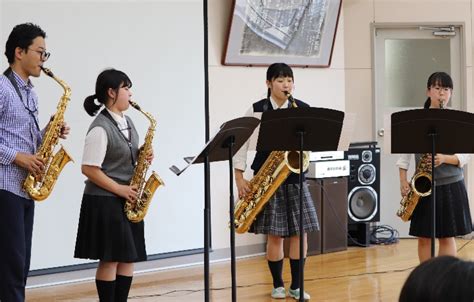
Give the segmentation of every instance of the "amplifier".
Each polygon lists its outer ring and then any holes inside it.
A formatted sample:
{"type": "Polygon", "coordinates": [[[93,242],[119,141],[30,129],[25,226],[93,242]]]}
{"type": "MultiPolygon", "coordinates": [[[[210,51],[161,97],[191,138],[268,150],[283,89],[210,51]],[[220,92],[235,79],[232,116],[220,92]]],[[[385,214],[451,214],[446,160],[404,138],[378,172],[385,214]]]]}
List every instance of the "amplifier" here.
{"type": "Polygon", "coordinates": [[[325,151],[323,152],[310,152],[310,161],[320,161],[337,160],[341,160],[345,159],[344,152],[345,151],[325,151]]]}
{"type": "Polygon", "coordinates": [[[309,163],[308,172],[307,170],[306,177],[309,178],[321,178],[336,177],[349,176],[350,172],[350,164],[349,160],[327,160],[325,161],[314,161],[309,163]]]}

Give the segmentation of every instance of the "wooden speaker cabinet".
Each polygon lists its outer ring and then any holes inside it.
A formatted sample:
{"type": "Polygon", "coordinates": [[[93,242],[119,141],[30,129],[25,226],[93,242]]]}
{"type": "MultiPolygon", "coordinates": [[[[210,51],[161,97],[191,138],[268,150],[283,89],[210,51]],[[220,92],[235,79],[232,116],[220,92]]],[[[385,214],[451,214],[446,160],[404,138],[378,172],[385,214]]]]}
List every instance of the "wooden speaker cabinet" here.
{"type": "MultiPolygon", "coordinates": [[[[335,252],[347,249],[347,177],[334,177],[336,178],[314,179],[307,179],[308,186],[314,202],[320,226],[320,231],[316,231],[308,234],[308,256],[313,255],[317,255],[322,253],[335,252]]],[[[285,257],[288,257],[289,245],[289,240],[285,240],[284,249],[285,247],[285,257]]]]}
{"type": "Polygon", "coordinates": [[[347,248],[347,206],[347,177],[339,177],[335,178],[326,178],[322,180],[322,219],[321,238],[322,244],[321,248],[323,253],[334,252],[348,249],[347,248]]]}

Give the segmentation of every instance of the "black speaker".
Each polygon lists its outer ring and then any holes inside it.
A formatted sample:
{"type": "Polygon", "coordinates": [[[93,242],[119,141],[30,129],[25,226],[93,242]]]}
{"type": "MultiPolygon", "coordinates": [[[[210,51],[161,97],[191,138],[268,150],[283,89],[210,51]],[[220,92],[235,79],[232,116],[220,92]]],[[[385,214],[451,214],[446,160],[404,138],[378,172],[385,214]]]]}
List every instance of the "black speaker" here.
{"type": "Polygon", "coordinates": [[[348,223],[359,223],[376,222],[380,221],[380,200],[379,196],[380,188],[380,148],[376,147],[376,142],[364,142],[362,143],[352,143],[346,153],[347,158],[350,162],[350,172],[348,182],[348,223]]]}
{"type": "Polygon", "coordinates": [[[366,222],[361,222],[359,223],[354,223],[348,224],[348,239],[347,237],[348,246],[370,247],[370,239],[371,235],[370,230],[370,223],[366,222]]]}

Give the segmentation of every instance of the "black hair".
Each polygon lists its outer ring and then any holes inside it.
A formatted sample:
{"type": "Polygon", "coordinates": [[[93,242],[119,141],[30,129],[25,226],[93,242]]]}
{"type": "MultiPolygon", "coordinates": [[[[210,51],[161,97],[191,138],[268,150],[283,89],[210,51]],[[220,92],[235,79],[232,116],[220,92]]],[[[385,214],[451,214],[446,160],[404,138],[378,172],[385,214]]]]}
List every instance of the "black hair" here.
{"type": "MultiPolygon", "coordinates": [[[[453,89],[453,83],[452,79],[449,74],[448,74],[444,72],[433,72],[429,77],[427,83],[427,89],[429,89],[434,86],[436,86],[436,85],[440,87],[453,89]]],[[[426,109],[430,108],[431,104],[431,100],[429,96],[424,104],[424,108],[426,109]]]]}
{"type": "Polygon", "coordinates": [[[15,60],[15,49],[18,47],[25,50],[27,53],[29,45],[32,45],[34,39],[38,37],[46,38],[46,33],[39,26],[32,23],[24,23],[15,26],[10,34],[6,43],[5,50],[5,56],[7,57],[9,64],[13,64],[15,60]]]}
{"type": "Polygon", "coordinates": [[[399,302],[424,301],[474,301],[474,262],[462,260],[456,257],[450,256],[439,256],[428,260],[422,263],[411,272],[404,284],[399,297],[399,302]]]}
{"type": "MultiPolygon", "coordinates": [[[[289,77],[293,79],[294,81],[293,72],[291,68],[291,67],[284,63],[272,63],[268,68],[266,74],[266,80],[271,82],[273,80],[280,77],[289,77]]],[[[267,94],[267,98],[269,98],[271,93],[270,88],[268,88],[267,94]]]]}
{"type": "Polygon", "coordinates": [[[111,89],[115,90],[117,92],[122,87],[132,87],[132,83],[128,76],[123,72],[112,68],[102,71],[98,76],[96,82],[95,90],[95,94],[89,96],[85,98],[84,103],[84,108],[87,113],[91,116],[96,115],[99,110],[106,102],[108,98],[108,90],[111,89]],[[95,100],[96,98],[99,104],[96,104],[95,100]]]}

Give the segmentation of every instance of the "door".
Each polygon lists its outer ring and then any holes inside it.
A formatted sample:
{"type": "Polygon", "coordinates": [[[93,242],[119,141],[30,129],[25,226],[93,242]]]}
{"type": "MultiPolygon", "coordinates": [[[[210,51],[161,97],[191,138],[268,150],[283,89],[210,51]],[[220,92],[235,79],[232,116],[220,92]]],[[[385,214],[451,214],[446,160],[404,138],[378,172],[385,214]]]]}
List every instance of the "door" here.
{"type": "MultiPolygon", "coordinates": [[[[464,98],[464,87],[462,66],[463,60],[461,26],[447,26],[441,27],[429,26],[388,27],[381,25],[374,25],[374,119],[374,135],[382,150],[381,159],[381,179],[380,194],[381,202],[380,223],[388,225],[398,230],[400,237],[408,237],[409,223],[405,223],[396,215],[401,197],[399,187],[399,172],[395,164],[398,158],[398,154],[390,154],[390,115],[394,112],[412,109],[422,108],[426,97],[426,83],[430,74],[436,71],[444,71],[450,74],[453,79],[454,87],[452,99],[448,107],[456,109],[465,109],[464,98]]],[[[408,177],[412,177],[414,170],[414,164],[413,159],[408,172],[408,177]]]]}

